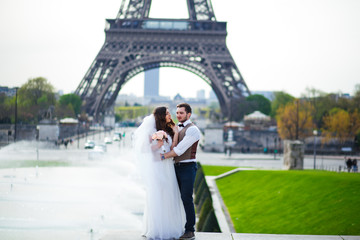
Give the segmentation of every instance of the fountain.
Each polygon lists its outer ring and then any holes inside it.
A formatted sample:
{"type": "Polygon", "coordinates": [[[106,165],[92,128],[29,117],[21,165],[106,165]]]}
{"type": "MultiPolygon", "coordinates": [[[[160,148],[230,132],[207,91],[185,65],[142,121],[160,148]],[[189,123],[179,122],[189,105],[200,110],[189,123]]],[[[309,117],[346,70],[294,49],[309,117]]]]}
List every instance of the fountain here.
{"type": "MultiPolygon", "coordinates": [[[[76,144],[65,149],[48,148],[46,143],[26,142],[17,142],[0,149],[0,239],[75,239],[98,239],[109,231],[116,230],[122,230],[141,231],[143,210],[145,202],[145,193],[136,171],[132,156],[129,139],[124,140],[128,140],[121,148],[116,144],[109,144],[103,158],[89,161],[87,157],[89,149],[77,149],[76,144]]],[[[83,138],[80,143],[84,142],[83,138]]]]}

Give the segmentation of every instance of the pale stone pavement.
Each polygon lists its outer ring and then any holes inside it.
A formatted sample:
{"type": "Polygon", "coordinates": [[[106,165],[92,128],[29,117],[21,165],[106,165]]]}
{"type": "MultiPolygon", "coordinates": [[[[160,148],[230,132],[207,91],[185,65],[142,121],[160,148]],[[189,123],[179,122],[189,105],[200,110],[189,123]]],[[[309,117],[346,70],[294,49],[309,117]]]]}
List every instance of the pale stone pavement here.
{"type": "MultiPolygon", "coordinates": [[[[271,234],[251,234],[229,233],[207,233],[201,232],[203,233],[196,233],[195,239],[198,240],[359,240],[360,236],[340,236],[318,235],[293,235],[271,234]]],[[[101,238],[101,240],[153,240],[151,239],[147,239],[141,236],[140,232],[135,232],[117,231],[119,232],[114,231],[101,238]]]]}

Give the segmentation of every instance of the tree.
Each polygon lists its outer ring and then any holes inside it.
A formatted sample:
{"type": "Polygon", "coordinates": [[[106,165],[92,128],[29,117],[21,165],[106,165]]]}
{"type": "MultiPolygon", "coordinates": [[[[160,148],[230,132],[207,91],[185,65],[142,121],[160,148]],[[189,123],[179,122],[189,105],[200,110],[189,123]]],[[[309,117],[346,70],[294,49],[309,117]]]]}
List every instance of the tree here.
{"type": "Polygon", "coordinates": [[[115,108],[115,114],[118,114],[118,117],[123,120],[131,120],[135,119],[139,117],[142,117],[150,113],[152,110],[150,107],[146,106],[121,106],[115,108]]]}
{"type": "Polygon", "coordinates": [[[76,117],[81,111],[82,100],[81,99],[78,95],[74,94],[70,93],[72,94],[65,94],[60,97],[59,102],[60,106],[58,107],[71,107],[69,106],[70,104],[73,110],[76,117]]]}
{"type": "Polygon", "coordinates": [[[39,78],[29,79],[28,82],[21,86],[19,90],[18,96],[19,102],[20,103],[27,106],[34,106],[47,107],[51,105],[54,105],[56,101],[55,97],[54,88],[46,79],[42,77],[37,77],[39,78]]]}
{"type": "Polygon", "coordinates": [[[356,84],[358,85],[355,85],[355,89],[353,97],[351,101],[351,106],[352,104],[351,109],[354,111],[356,108],[359,112],[360,110],[360,84],[356,84]]]}
{"type": "Polygon", "coordinates": [[[246,100],[247,101],[249,102],[250,112],[248,112],[248,114],[253,112],[257,110],[263,113],[263,114],[270,115],[271,111],[271,101],[262,95],[258,94],[254,94],[247,97],[246,100]]]}
{"type": "Polygon", "coordinates": [[[306,88],[306,92],[301,96],[309,102],[310,102],[314,110],[314,116],[313,114],[314,122],[315,124],[317,129],[319,129],[321,125],[323,114],[328,110],[327,108],[329,105],[328,98],[326,98],[326,93],[321,91],[314,88],[306,88]]]}
{"type": "Polygon", "coordinates": [[[294,140],[303,139],[308,136],[312,135],[312,131],[314,127],[313,122],[312,115],[314,110],[310,103],[305,101],[301,101],[297,99],[293,102],[279,108],[278,108],[276,117],[277,119],[278,132],[281,138],[284,139],[294,140]]]}
{"type": "Polygon", "coordinates": [[[57,103],[55,110],[55,115],[60,119],[68,117],[72,118],[76,118],[78,116],[75,113],[74,109],[72,104],[70,102],[69,104],[64,106],[59,103],[57,103]]]}
{"type": "Polygon", "coordinates": [[[5,93],[0,93],[0,123],[11,123],[11,116],[13,115],[12,112],[12,102],[9,96],[8,98],[5,93]]]}
{"type": "Polygon", "coordinates": [[[271,112],[270,116],[272,117],[276,117],[277,112],[278,108],[283,107],[287,104],[292,102],[296,99],[294,97],[289,94],[285,92],[279,91],[281,92],[275,92],[274,95],[274,99],[271,104],[271,112]]]}
{"type": "Polygon", "coordinates": [[[339,108],[335,108],[330,111],[329,115],[324,116],[323,120],[324,124],[322,131],[323,136],[325,142],[329,142],[332,138],[336,138],[340,143],[340,144],[344,144],[345,142],[350,140],[354,140],[357,135],[360,131],[360,114],[356,109],[354,112],[350,113],[345,110],[339,108]]]}
{"type": "Polygon", "coordinates": [[[218,122],[221,118],[221,113],[220,106],[218,102],[213,102],[208,106],[209,110],[208,118],[213,122],[218,122]]]}
{"type": "Polygon", "coordinates": [[[39,77],[38,78],[30,79],[23,85],[21,87],[18,92],[19,120],[26,122],[36,122],[41,119],[43,114],[46,113],[50,106],[54,106],[56,102],[54,88],[45,78],[39,77]]]}
{"type": "Polygon", "coordinates": [[[250,112],[249,108],[250,110],[249,102],[246,101],[246,99],[242,99],[244,100],[236,101],[232,101],[229,111],[229,115],[225,117],[229,117],[228,119],[230,122],[230,113],[231,111],[231,120],[234,121],[240,121],[243,119],[244,115],[248,114],[250,112]]]}
{"type": "MultiPolygon", "coordinates": [[[[313,116],[315,125],[317,129],[321,129],[323,126],[323,117],[328,115],[332,108],[337,108],[342,109],[346,111],[352,111],[360,106],[360,100],[357,105],[356,98],[356,92],[354,98],[350,99],[340,93],[331,93],[329,94],[313,88],[307,88],[306,93],[302,95],[307,101],[311,103],[315,111],[313,116]]],[[[360,96],[360,91],[359,94],[360,96]]]]}

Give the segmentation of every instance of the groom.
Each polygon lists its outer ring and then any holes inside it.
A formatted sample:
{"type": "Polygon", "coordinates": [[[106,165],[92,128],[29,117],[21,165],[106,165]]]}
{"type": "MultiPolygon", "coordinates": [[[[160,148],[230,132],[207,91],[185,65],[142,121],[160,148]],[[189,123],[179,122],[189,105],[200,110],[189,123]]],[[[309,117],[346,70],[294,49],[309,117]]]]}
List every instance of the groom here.
{"type": "Polygon", "coordinates": [[[179,138],[178,145],[171,151],[161,155],[162,159],[174,157],[176,175],[185,211],[186,215],[185,233],[179,239],[195,239],[195,213],[193,199],[193,188],[197,169],[196,158],[196,152],[198,143],[200,139],[200,130],[191,122],[190,118],[192,110],[189,104],[185,103],[182,103],[177,105],[176,115],[179,122],[178,129],[179,127],[179,138]]]}

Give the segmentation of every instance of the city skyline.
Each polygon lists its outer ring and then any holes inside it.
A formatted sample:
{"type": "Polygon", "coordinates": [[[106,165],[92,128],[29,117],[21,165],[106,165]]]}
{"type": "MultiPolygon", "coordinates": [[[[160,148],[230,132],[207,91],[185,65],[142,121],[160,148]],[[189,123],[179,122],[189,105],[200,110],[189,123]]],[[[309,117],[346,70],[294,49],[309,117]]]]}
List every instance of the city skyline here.
{"type": "MultiPolygon", "coordinates": [[[[248,1],[211,0],[217,21],[227,21],[227,45],[250,91],[285,91],[298,98],[308,88],[314,88],[327,92],[339,92],[353,94],[355,87],[360,81],[360,44],[360,1],[348,0],[303,0],[269,0],[248,1]]],[[[35,0],[30,1],[20,0],[2,0],[0,4],[0,30],[2,37],[0,41],[1,86],[15,87],[24,84],[28,79],[43,76],[57,89],[69,93],[76,89],[104,42],[104,23],[106,18],[115,18],[121,4],[120,0],[89,1],[81,0],[75,1],[65,0],[55,4],[49,1],[35,0]]],[[[211,88],[201,79],[195,75],[186,71],[173,68],[160,69],[160,95],[174,96],[177,92],[186,97],[195,97],[197,90],[204,89],[208,92],[211,88]],[[191,89],[180,86],[190,84],[194,87],[191,89]]],[[[153,0],[149,17],[170,18],[187,18],[186,1],[164,0],[153,0]]],[[[133,92],[139,95],[143,93],[136,82],[139,77],[143,87],[143,74],[139,74],[129,81],[119,93],[133,92]]]]}

